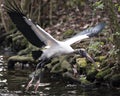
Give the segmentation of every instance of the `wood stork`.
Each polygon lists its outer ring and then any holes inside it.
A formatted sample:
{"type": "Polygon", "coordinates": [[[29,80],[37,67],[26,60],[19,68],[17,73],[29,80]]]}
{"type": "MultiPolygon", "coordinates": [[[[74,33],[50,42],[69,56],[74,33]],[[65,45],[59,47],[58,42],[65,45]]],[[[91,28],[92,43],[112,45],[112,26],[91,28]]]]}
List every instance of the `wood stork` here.
{"type": "MultiPolygon", "coordinates": [[[[105,27],[105,23],[104,22],[100,23],[94,27],[89,28],[77,34],[71,38],[65,39],[67,40],[59,41],[54,38],[49,34],[42,28],[37,24],[35,24],[29,19],[25,16],[21,10],[16,4],[16,3],[13,4],[9,2],[9,4],[4,6],[4,7],[6,10],[12,21],[16,26],[21,33],[27,38],[27,40],[35,46],[39,47],[40,48],[44,46],[47,46],[45,50],[43,50],[41,56],[39,58],[40,62],[37,66],[37,68],[39,67],[43,67],[46,61],[56,56],[65,55],[74,53],[79,54],[87,58],[92,61],[94,60],[88,55],[88,54],[85,50],[81,49],[74,49],[70,46],[74,43],[78,41],[80,41],[84,39],[92,37],[96,35],[100,32],[101,32],[104,27],[105,27]]],[[[29,83],[27,87],[27,89],[29,88],[34,78],[32,78],[32,79],[29,83]]],[[[37,90],[38,85],[37,83],[36,88],[37,90]]]]}

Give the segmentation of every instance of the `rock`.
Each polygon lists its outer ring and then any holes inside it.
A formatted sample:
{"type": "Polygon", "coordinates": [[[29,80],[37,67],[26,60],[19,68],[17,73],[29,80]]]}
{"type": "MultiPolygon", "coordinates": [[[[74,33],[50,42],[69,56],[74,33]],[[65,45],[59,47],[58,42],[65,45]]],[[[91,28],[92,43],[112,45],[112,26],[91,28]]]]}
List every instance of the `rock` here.
{"type": "Polygon", "coordinates": [[[86,68],[87,67],[87,63],[85,58],[77,58],[76,61],[78,65],[78,67],[82,68],[86,68]]]}
{"type": "MultiPolygon", "coordinates": [[[[29,43],[26,48],[19,51],[18,54],[19,55],[33,55],[34,58],[35,56],[35,54],[38,55],[36,54],[37,52],[35,53],[33,52],[38,51],[38,54],[39,56],[36,57],[40,57],[39,52],[40,50],[40,49],[34,46],[29,43]]],[[[36,58],[35,57],[35,59],[36,59],[36,58]]]]}
{"type": "Polygon", "coordinates": [[[54,63],[53,60],[51,64],[55,66],[52,66],[51,72],[54,73],[64,72],[66,70],[72,70],[71,67],[70,63],[66,60],[64,56],[60,56],[60,59],[59,57],[58,61],[54,59],[54,63]]]}
{"type": "MultiPolygon", "coordinates": [[[[14,69],[14,67],[17,62],[22,63],[22,65],[29,63],[31,63],[35,62],[32,57],[20,56],[13,56],[9,58],[8,61],[8,69],[14,69]]],[[[24,67],[23,65],[22,67],[24,67]]]]}

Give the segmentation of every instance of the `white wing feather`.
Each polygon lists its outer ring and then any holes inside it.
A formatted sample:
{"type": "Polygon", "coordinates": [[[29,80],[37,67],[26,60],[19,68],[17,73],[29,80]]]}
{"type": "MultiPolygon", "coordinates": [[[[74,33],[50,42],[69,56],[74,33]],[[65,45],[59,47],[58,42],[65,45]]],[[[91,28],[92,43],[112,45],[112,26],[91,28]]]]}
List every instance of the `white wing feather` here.
{"type": "Polygon", "coordinates": [[[78,41],[82,41],[80,40],[88,38],[90,37],[86,35],[78,35],[80,36],[76,36],[72,38],[68,39],[65,41],[64,40],[65,44],[70,45],[78,41]]]}
{"type": "Polygon", "coordinates": [[[101,23],[100,23],[94,27],[89,28],[85,30],[84,30],[81,32],[77,34],[71,38],[70,38],[65,41],[64,42],[69,45],[70,45],[78,41],[82,41],[80,40],[84,39],[95,36],[96,35],[100,32],[101,32],[104,27],[105,27],[105,23],[103,22],[101,23]]]}

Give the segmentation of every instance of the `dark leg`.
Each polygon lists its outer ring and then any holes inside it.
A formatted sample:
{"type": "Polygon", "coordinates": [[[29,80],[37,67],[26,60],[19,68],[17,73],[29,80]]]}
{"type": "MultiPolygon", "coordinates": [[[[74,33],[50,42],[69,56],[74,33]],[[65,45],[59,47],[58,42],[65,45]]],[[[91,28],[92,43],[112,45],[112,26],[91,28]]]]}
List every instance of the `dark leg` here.
{"type": "Polygon", "coordinates": [[[42,68],[40,68],[40,72],[38,76],[39,76],[39,78],[36,83],[34,89],[35,87],[35,92],[36,92],[40,84],[41,79],[42,75],[42,68]]]}
{"type": "Polygon", "coordinates": [[[47,58],[44,58],[40,60],[40,64],[39,62],[36,67],[34,76],[32,78],[28,84],[29,85],[25,88],[28,90],[30,86],[31,88],[32,83],[35,79],[35,77],[39,77],[39,78],[36,83],[35,86],[35,90],[36,92],[38,88],[40,83],[40,80],[42,76],[42,68],[44,67],[45,63],[49,62],[51,60],[47,58]],[[38,71],[38,68],[40,68],[40,71],[38,71]]]}
{"type": "Polygon", "coordinates": [[[37,70],[39,67],[40,65],[41,67],[42,70],[42,66],[41,65],[44,65],[42,64],[46,62],[43,60],[41,60],[40,63],[38,63],[36,67],[34,76],[32,78],[29,82],[26,88],[25,87],[26,91],[28,91],[30,87],[31,87],[36,75],[37,70]]]}
{"type": "Polygon", "coordinates": [[[42,69],[44,66],[44,64],[50,62],[50,59],[45,58],[45,60],[44,58],[42,63],[37,65],[36,70],[39,68],[40,68],[40,71],[38,75],[39,78],[36,83],[34,89],[35,87],[35,92],[36,92],[40,84],[41,79],[43,74],[42,71],[43,73],[42,69]]]}
{"type": "Polygon", "coordinates": [[[39,86],[40,82],[40,77],[39,79],[36,83],[34,89],[35,87],[35,92],[36,92],[39,86]]]}

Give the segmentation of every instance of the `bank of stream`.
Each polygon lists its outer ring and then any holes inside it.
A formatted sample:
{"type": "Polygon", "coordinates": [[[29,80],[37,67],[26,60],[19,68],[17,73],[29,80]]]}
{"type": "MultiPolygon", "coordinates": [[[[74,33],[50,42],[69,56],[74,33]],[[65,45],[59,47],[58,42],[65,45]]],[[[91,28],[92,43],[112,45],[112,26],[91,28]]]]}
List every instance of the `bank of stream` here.
{"type": "Polygon", "coordinates": [[[22,70],[22,69],[17,68],[14,70],[8,70],[7,67],[7,62],[9,55],[4,52],[2,52],[0,56],[0,96],[40,96],[38,95],[43,96],[103,96],[119,96],[120,92],[119,88],[116,88],[112,89],[105,86],[98,87],[92,88],[93,87],[87,88],[85,88],[79,84],[75,84],[68,82],[63,82],[65,81],[61,79],[63,78],[57,78],[49,74],[45,75],[44,73],[44,78],[42,79],[42,83],[41,83],[39,88],[37,92],[35,93],[32,87],[29,91],[26,92],[25,89],[25,87],[29,79],[29,75],[32,71],[28,68],[27,67],[22,70]]]}

